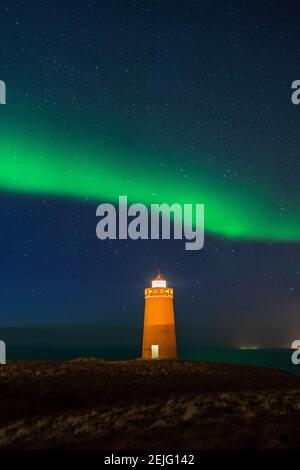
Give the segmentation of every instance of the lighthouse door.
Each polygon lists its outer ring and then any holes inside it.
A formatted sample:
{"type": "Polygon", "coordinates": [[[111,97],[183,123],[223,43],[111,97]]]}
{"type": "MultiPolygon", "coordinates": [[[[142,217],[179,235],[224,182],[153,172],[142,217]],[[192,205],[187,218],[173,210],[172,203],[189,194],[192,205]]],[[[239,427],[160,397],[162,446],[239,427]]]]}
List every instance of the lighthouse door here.
{"type": "Polygon", "coordinates": [[[159,356],[159,345],[151,345],[152,360],[153,359],[157,359],[159,356]]]}

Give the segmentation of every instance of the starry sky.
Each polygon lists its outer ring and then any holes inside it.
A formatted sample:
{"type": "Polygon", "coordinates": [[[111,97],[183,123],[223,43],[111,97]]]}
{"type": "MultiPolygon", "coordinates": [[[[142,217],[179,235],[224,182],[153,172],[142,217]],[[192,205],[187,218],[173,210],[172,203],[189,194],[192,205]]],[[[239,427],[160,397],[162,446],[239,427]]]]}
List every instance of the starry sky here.
{"type": "Polygon", "coordinates": [[[159,269],[175,289],[175,310],[180,347],[225,346],[257,345],[263,347],[286,347],[300,335],[300,226],[299,219],[300,187],[300,108],[291,103],[291,83],[300,77],[300,8],[296,1],[274,2],[166,0],[162,1],[83,0],[21,1],[2,1],[0,7],[0,77],[7,85],[7,104],[0,107],[0,267],[0,327],[47,325],[68,328],[83,325],[111,332],[111,344],[139,342],[143,318],[143,290],[159,269]],[[127,195],[130,202],[155,203],[205,203],[205,247],[200,251],[185,252],[183,241],[129,240],[101,241],[96,238],[96,207],[103,202],[117,203],[119,195],[127,195]]]}

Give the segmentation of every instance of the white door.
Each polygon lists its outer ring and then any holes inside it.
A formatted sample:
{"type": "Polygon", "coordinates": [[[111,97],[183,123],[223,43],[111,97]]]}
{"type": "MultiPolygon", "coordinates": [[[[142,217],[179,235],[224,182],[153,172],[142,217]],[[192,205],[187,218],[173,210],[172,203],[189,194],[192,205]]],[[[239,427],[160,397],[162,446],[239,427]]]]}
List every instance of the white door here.
{"type": "Polygon", "coordinates": [[[159,357],[159,345],[151,345],[152,359],[155,359],[159,357]]]}

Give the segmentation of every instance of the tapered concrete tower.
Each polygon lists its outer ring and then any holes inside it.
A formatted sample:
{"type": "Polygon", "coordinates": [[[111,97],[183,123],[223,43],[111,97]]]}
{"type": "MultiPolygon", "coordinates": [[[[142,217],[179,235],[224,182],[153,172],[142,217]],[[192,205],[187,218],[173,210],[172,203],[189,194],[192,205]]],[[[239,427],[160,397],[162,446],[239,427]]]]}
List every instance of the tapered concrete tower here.
{"type": "Polygon", "coordinates": [[[177,357],[176,344],[176,340],[175,323],[173,301],[173,288],[167,287],[165,280],[159,273],[152,282],[152,286],[145,288],[145,300],[144,321],[142,359],[173,359],[177,357]]]}

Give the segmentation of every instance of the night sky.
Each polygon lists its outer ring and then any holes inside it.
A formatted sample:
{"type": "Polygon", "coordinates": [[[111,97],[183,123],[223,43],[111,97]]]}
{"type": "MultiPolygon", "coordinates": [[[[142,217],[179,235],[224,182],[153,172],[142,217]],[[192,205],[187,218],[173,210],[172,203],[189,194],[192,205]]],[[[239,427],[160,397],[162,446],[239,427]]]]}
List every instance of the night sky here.
{"type": "Polygon", "coordinates": [[[141,330],[143,318],[143,290],[159,269],[175,289],[175,310],[180,347],[257,345],[263,347],[287,347],[300,336],[300,210],[300,107],[291,103],[291,83],[300,78],[300,8],[296,1],[145,1],[90,0],[37,2],[27,1],[0,1],[0,77],[7,85],[7,104],[0,107],[0,326],[53,325],[91,325],[116,331],[112,343],[124,341],[124,336],[141,330]],[[103,202],[117,203],[119,195],[127,195],[131,203],[205,203],[205,247],[199,251],[184,251],[184,241],[101,241],[96,238],[96,207],[103,202]]]}

